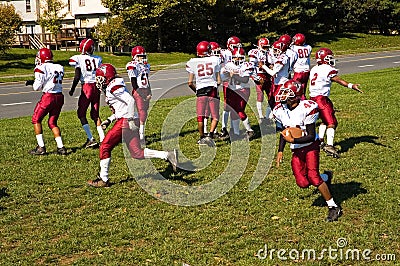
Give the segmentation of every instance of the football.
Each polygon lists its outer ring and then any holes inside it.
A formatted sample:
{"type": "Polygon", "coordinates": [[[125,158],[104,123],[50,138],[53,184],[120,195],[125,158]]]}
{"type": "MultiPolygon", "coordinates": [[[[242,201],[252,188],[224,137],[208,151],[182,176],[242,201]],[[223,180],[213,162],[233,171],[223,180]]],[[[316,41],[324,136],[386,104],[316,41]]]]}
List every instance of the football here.
{"type": "Polygon", "coordinates": [[[300,128],[296,127],[287,127],[289,128],[285,128],[282,132],[285,136],[289,136],[289,134],[291,134],[293,138],[299,138],[305,135],[304,134],[304,133],[300,128]]]}

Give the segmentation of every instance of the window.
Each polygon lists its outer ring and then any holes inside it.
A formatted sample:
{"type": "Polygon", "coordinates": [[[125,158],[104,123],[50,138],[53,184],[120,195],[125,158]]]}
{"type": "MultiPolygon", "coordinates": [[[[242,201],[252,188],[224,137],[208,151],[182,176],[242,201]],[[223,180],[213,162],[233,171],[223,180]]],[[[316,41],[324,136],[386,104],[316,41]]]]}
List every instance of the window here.
{"type": "Polygon", "coordinates": [[[26,12],[31,12],[31,2],[30,1],[32,0],[26,0],[26,12]]]}
{"type": "Polygon", "coordinates": [[[79,0],[79,6],[85,6],[85,0],[79,0]]]}

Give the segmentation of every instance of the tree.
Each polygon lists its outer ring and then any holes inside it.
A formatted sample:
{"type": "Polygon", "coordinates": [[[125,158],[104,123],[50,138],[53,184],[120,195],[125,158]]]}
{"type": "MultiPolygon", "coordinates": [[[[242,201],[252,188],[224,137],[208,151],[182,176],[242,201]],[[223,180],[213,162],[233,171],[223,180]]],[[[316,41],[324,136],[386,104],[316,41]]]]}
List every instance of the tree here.
{"type": "Polygon", "coordinates": [[[57,50],[58,48],[58,33],[61,28],[61,24],[63,19],[66,15],[66,13],[62,13],[61,10],[67,5],[65,4],[64,4],[62,0],[44,0],[44,1],[41,6],[41,7],[44,11],[40,18],[38,22],[39,22],[40,26],[45,29],[52,33],[55,37],[56,47],[57,50]]]}
{"type": "Polygon", "coordinates": [[[111,47],[113,53],[113,47],[121,47],[127,45],[132,47],[132,40],[135,40],[135,36],[129,31],[127,27],[124,27],[123,22],[123,18],[120,16],[110,17],[105,23],[100,22],[96,25],[94,35],[95,38],[99,39],[101,45],[111,47]]]}
{"type": "Polygon", "coordinates": [[[22,21],[21,17],[17,14],[13,5],[9,4],[0,4],[0,18],[1,16],[0,23],[0,53],[5,53],[9,49],[10,49],[14,41],[15,35],[16,30],[20,27],[22,21]]]}

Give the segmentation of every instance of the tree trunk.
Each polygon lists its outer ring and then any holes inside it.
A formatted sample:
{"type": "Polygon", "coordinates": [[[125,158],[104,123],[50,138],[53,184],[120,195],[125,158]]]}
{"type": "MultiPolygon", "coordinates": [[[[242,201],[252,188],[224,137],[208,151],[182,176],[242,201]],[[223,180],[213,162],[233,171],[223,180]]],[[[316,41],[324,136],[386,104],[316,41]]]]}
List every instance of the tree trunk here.
{"type": "Polygon", "coordinates": [[[161,52],[163,50],[162,45],[162,32],[160,23],[160,19],[158,17],[157,22],[157,27],[158,25],[157,32],[157,39],[158,37],[157,48],[158,52],[161,52]]]}

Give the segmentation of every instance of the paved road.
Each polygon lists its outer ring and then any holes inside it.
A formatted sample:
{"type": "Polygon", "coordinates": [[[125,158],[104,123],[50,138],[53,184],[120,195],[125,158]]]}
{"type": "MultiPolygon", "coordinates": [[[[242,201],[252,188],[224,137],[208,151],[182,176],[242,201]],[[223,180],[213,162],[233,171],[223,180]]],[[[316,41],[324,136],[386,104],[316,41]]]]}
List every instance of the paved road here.
{"type": "MultiPolygon", "coordinates": [[[[41,93],[33,91],[31,86],[26,87],[21,81],[16,83],[0,83],[0,119],[5,118],[11,118],[32,115],[33,110],[36,103],[40,97],[41,93]]],[[[363,72],[400,66],[400,51],[389,51],[387,52],[372,53],[346,56],[336,56],[337,62],[336,66],[339,70],[339,75],[363,72]]],[[[156,100],[162,98],[169,98],[186,95],[193,95],[192,91],[186,85],[187,79],[187,75],[184,62],[178,69],[172,69],[159,71],[152,74],[150,78],[153,92],[153,99],[156,100]]],[[[68,76],[64,81],[65,104],[62,111],[75,110],[77,106],[77,99],[79,95],[79,90],[76,91],[74,96],[70,97],[68,94],[72,81],[68,76]]],[[[121,70],[121,75],[125,77],[127,83],[129,83],[126,77],[126,73],[121,70]]],[[[104,104],[104,100],[101,100],[102,104],[104,104]]],[[[127,87],[130,88],[130,83],[127,87]]]]}

